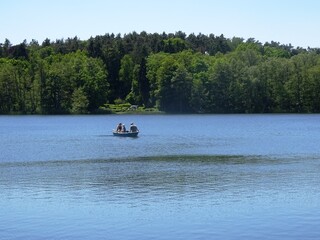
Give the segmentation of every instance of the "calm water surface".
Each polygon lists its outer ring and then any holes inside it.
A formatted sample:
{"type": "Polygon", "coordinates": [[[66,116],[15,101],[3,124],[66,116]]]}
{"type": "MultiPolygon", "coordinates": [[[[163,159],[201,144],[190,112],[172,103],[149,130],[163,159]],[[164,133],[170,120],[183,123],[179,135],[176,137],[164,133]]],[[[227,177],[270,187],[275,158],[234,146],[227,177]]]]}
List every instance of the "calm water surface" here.
{"type": "Polygon", "coordinates": [[[320,115],[156,115],[149,116],[131,115],[111,116],[0,116],[0,239],[320,239],[320,192],[320,115]],[[121,121],[129,126],[131,121],[135,122],[141,130],[138,138],[122,138],[111,136],[112,129],[121,121]]]}

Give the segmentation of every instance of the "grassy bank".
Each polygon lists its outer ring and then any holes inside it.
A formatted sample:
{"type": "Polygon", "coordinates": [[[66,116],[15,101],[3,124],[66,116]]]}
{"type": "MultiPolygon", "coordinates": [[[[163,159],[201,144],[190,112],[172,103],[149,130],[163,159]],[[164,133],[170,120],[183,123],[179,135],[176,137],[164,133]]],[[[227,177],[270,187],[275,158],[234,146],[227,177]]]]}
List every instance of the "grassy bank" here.
{"type": "Polygon", "coordinates": [[[165,112],[160,111],[156,108],[146,108],[142,106],[127,104],[129,103],[125,103],[121,104],[106,104],[103,106],[99,108],[99,113],[104,114],[162,114],[165,112]]]}

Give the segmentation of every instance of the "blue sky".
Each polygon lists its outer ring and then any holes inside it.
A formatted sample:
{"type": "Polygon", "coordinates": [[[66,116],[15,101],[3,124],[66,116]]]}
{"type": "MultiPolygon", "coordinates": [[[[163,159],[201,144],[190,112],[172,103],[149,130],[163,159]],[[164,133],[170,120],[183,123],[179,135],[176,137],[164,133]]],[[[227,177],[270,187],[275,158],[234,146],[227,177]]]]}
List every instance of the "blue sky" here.
{"type": "Polygon", "coordinates": [[[124,0],[57,0],[53,1],[33,0],[11,0],[1,2],[0,25],[0,43],[4,42],[7,37],[13,45],[20,43],[25,39],[29,42],[34,39],[41,43],[46,38],[53,40],[77,36],[82,40],[107,33],[123,34],[135,31],[139,33],[143,31],[150,33],[159,32],[173,33],[181,30],[187,34],[194,33],[213,34],[217,35],[224,34],[226,38],[241,37],[245,39],[254,38],[262,43],[276,41],[286,45],[290,43],[295,47],[320,47],[320,16],[319,12],[320,6],[320,0],[271,0],[267,1],[259,0],[124,0]]]}

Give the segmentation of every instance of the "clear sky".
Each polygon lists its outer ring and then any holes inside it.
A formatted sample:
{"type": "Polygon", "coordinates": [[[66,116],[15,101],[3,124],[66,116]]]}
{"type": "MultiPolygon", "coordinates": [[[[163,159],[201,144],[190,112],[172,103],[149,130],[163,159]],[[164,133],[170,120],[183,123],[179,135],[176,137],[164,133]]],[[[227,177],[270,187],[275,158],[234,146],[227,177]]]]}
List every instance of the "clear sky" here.
{"type": "Polygon", "coordinates": [[[295,47],[320,47],[320,0],[314,0],[54,0],[50,1],[38,0],[1,0],[0,5],[0,43],[4,43],[6,37],[13,44],[21,43],[25,38],[29,43],[33,38],[41,44],[46,37],[51,40],[72,38],[76,36],[82,40],[107,33],[125,33],[146,31],[148,33],[174,33],[181,30],[187,34],[194,33],[212,34],[219,35],[224,34],[225,38],[240,37],[245,39],[254,38],[262,43],[274,41],[284,44],[291,44],[295,47]]]}

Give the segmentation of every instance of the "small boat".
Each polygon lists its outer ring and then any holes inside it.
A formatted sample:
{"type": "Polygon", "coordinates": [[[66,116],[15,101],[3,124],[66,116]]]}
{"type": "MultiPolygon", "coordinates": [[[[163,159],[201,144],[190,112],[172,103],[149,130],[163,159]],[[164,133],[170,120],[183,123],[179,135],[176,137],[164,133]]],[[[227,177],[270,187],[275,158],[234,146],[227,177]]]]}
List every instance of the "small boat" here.
{"type": "Polygon", "coordinates": [[[139,132],[140,131],[134,132],[127,131],[125,132],[118,132],[114,130],[113,129],[113,134],[114,136],[127,137],[137,137],[139,132]]]}

